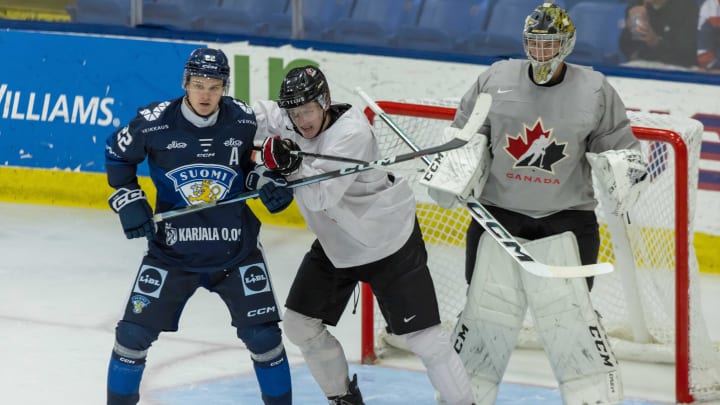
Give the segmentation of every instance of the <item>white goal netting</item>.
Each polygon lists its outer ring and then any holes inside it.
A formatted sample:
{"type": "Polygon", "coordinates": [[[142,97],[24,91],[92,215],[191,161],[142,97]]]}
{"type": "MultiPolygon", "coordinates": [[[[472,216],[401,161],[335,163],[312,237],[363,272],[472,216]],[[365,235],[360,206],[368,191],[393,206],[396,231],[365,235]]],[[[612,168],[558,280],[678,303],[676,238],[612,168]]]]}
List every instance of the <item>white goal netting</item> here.
{"type": "MultiPolygon", "coordinates": [[[[692,243],[702,126],[698,121],[666,115],[629,112],[633,127],[649,159],[650,184],[624,222],[605,214],[602,204],[596,210],[601,226],[601,246],[598,261],[615,263],[616,271],[611,274],[597,277],[591,295],[594,307],[601,315],[618,358],[652,362],[676,363],[680,390],[687,389],[687,396],[678,391],[678,398],[700,400],[720,398],[720,360],[715,343],[710,340],[700,306],[699,271],[692,243]]],[[[462,207],[448,211],[435,205],[417,180],[425,165],[420,159],[393,166],[394,171],[410,180],[417,199],[417,212],[426,242],[444,326],[451,332],[458,314],[464,308],[466,287],[464,273],[465,230],[471,218],[462,207]]],[[[435,100],[431,102],[396,103],[379,102],[396,125],[421,148],[441,144],[443,130],[453,117],[456,102],[435,100]]],[[[390,127],[376,116],[372,122],[384,156],[396,155],[411,150],[390,127]]],[[[374,320],[363,322],[367,334],[372,327],[372,342],[367,342],[362,352],[382,355],[383,348],[393,344],[394,338],[386,335],[382,317],[375,306],[374,320]]],[[[517,345],[524,347],[542,348],[532,326],[532,321],[528,316],[517,345]]]]}

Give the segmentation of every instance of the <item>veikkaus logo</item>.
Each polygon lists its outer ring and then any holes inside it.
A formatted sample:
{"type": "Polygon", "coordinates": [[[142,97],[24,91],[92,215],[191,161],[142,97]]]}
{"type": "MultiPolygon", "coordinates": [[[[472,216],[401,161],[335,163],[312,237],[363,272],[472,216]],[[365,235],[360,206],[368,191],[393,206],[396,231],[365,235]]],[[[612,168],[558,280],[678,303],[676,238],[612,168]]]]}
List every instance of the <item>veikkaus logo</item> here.
{"type": "Polygon", "coordinates": [[[94,125],[106,127],[112,125],[116,127],[120,125],[119,119],[113,117],[111,108],[116,100],[111,97],[105,97],[63,94],[27,92],[10,89],[7,83],[1,83],[0,88],[0,116],[4,119],[47,122],[63,122],[67,124],[94,125]]]}

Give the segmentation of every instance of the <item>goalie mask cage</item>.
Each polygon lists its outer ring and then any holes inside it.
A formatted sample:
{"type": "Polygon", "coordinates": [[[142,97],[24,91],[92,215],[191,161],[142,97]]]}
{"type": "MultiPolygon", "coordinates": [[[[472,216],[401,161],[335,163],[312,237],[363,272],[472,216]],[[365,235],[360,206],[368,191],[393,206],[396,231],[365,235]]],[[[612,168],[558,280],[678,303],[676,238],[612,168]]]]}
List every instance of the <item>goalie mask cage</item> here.
{"type": "MultiPolygon", "coordinates": [[[[675,363],[676,402],[685,403],[720,398],[720,358],[706,328],[700,299],[698,266],[692,243],[702,126],[698,121],[661,114],[628,112],[633,128],[649,161],[649,185],[627,217],[621,218],[606,214],[601,201],[596,211],[600,223],[601,243],[598,261],[615,263],[614,273],[596,277],[591,295],[594,308],[599,312],[618,358],[649,362],[675,363]]],[[[464,273],[465,230],[471,218],[463,207],[447,210],[435,205],[425,188],[416,183],[426,166],[420,159],[393,166],[393,171],[409,179],[417,200],[417,213],[429,255],[429,264],[437,293],[443,326],[450,334],[458,315],[464,307],[466,287],[464,273]]],[[[421,148],[439,144],[444,129],[454,117],[457,101],[377,102],[394,123],[421,148]]],[[[385,333],[385,325],[369,286],[362,284],[362,362],[369,363],[394,351],[383,348],[394,347],[404,349],[403,339],[385,333]]],[[[392,129],[367,108],[365,112],[374,129],[383,157],[411,151],[392,129]]],[[[518,342],[518,347],[542,348],[527,315],[518,342]]]]}

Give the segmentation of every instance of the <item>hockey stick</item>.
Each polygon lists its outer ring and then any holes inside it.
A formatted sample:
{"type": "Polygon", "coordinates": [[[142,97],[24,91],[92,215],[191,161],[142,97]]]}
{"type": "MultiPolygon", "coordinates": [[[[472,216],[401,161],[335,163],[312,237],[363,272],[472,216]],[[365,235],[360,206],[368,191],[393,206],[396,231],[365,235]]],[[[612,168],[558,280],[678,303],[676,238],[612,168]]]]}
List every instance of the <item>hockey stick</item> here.
{"type": "MultiPolygon", "coordinates": [[[[286,187],[293,188],[372,169],[382,169],[387,166],[407,161],[430,154],[442,152],[461,147],[467,143],[473,134],[467,137],[462,134],[458,134],[458,136],[443,144],[425,149],[417,149],[412,152],[389,157],[369,162],[365,162],[352,166],[295,180],[288,181],[286,187]]],[[[229,199],[188,206],[183,208],[157,213],[153,216],[153,220],[157,223],[167,219],[195,212],[217,206],[225,205],[242,201],[260,196],[258,191],[249,191],[229,199]]]]}
{"type": "MultiPolygon", "coordinates": [[[[314,153],[299,151],[292,150],[290,153],[297,156],[306,157],[304,156],[312,157],[320,159],[336,161],[349,163],[362,164],[366,164],[370,162],[361,160],[355,159],[339,156],[334,156],[314,153]]],[[[263,150],[261,146],[254,146],[253,149],[257,151],[261,151],[263,150]]]]}
{"type": "Polygon", "coordinates": [[[340,156],[335,156],[320,154],[313,153],[300,151],[291,151],[291,155],[292,154],[305,157],[305,156],[312,157],[320,159],[336,161],[350,163],[363,164],[367,164],[368,162],[356,159],[348,158],[340,156]]]}
{"type": "MultiPolygon", "coordinates": [[[[467,200],[459,200],[468,210],[473,219],[483,227],[523,269],[534,275],[541,277],[562,278],[587,277],[613,272],[613,266],[608,263],[602,263],[574,266],[560,266],[548,265],[537,262],[523,246],[494,218],[490,212],[471,195],[467,200]]],[[[487,94],[481,93],[476,101],[475,106],[465,126],[460,132],[467,134],[477,132],[483,124],[490,107],[491,97],[487,94]]],[[[412,150],[420,149],[392,120],[373,99],[368,96],[362,89],[356,88],[357,93],[374,113],[379,116],[412,150]]],[[[427,165],[431,164],[431,159],[426,156],[422,159],[427,165]]]]}

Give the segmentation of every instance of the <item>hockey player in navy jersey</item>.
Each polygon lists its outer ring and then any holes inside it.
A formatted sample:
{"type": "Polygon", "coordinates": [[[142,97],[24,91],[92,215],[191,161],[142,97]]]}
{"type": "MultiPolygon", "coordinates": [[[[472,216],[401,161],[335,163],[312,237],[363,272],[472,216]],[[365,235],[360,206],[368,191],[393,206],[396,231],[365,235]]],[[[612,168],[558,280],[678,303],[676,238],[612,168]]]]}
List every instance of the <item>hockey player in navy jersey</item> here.
{"type": "MultiPolygon", "coordinates": [[[[295,188],[296,202],[309,228],[317,237],[302,261],[287,298],[284,320],[284,331],[289,340],[299,347],[310,371],[332,405],[361,405],[363,401],[356,378],[349,379],[348,364],[341,345],[325,325],[336,326],[359,281],[368,282],[372,287],[390,331],[405,339],[409,348],[419,356],[427,370],[429,378],[446,404],[469,405],[472,401],[467,375],[458,356],[449,345],[448,335],[441,327],[434,287],[427,264],[427,254],[415,213],[416,202],[407,181],[384,171],[372,170],[295,188]]],[[[279,100],[275,102],[261,100],[253,104],[258,120],[258,138],[263,140],[263,157],[267,166],[294,179],[327,172],[346,167],[348,163],[312,158],[300,159],[293,150],[372,161],[381,158],[371,127],[361,110],[348,104],[331,104],[330,92],[324,74],[313,66],[290,69],[282,83],[279,100]]]]}
{"type": "MultiPolygon", "coordinates": [[[[431,196],[447,209],[472,193],[513,236],[525,241],[529,252],[542,263],[561,265],[596,264],[600,242],[599,227],[594,210],[597,204],[591,173],[596,172],[600,189],[607,189],[608,205],[616,216],[621,216],[637,199],[646,176],[646,163],[620,97],[604,76],[590,68],[564,62],[575,44],[575,28],[566,10],[547,1],[536,7],[526,19],[522,33],[527,59],[498,61],[481,73],[462,98],[449,133],[465,126],[479,93],[492,94],[492,106],[478,138],[485,138],[484,146],[469,154],[463,148],[448,152],[427,185],[431,196]],[[477,168],[481,173],[463,177],[466,168],[477,168]],[[457,184],[441,183],[435,179],[456,179],[457,184]]],[[[527,310],[542,341],[565,404],[612,404],[622,402],[623,392],[618,365],[601,322],[590,301],[591,278],[541,278],[523,271],[474,220],[467,229],[466,275],[469,285],[467,303],[458,321],[452,341],[462,358],[470,375],[477,404],[493,404],[527,310]]]]}
{"type": "Polygon", "coordinates": [[[118,215],[127,238],[147,237],[149,249],[143,258],[125,307],[124,315],[116,326],[116,339],[109,364],[107,394],[107,405],[130,405],[139,402],[139,389],[148,350],[161,332],[177,331],[179,318],[185,304],[198,287],[203,287],[219,295],[228,308],[237,334],[249,351],[264,403],[282,405],[291,404],[291,383],[288,363],[279,326],[280,314],[258,236],[260,223],[244,202],[215,207],[156,223],[152,220],[153,212],[136,177],[136,166],[147,159],[151,177],[157,192],[156,213],[231,198],[250,189],[259,188],[261,199],[270,212],[278,212],[291,204],[293,190],[275,186],[274,179],[279,178],[253,162],[251,155],[257,126],[253,110],[242,101],[226,96],[230,71],[227,58],[221,50],[200,48],[193,51],[186,62],[182,82],[186,95],[173,100],[153,103],[141,109],[130,123],[109,136],[106,143],[106,168],[109,185],[117,190],[108,201],[118,215]]]}

